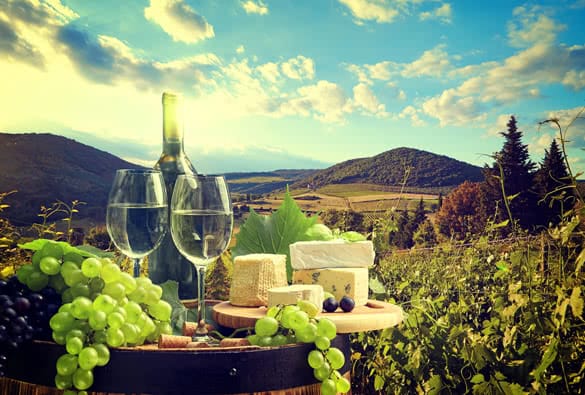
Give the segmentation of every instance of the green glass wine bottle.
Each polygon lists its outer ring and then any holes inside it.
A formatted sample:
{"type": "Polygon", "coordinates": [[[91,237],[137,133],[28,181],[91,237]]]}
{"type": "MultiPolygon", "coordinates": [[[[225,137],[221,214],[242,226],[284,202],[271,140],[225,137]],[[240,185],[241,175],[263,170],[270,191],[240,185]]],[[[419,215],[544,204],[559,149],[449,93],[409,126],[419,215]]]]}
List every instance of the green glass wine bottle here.
{"type": "MultiPolygon", "coordinates": [[[[166,186],[169,203],[169,226],[170,224],[170,202],[175,182],[179,174],[197,174],[191,162],[184,152],[183,137],[183,125],[181,99],[177,94],[164,92],[162,96],[163,114],[163,151],[154,168],[162,172],[166,186]]],[[[149,276],[154,283],[161,284],[168,280],[178,281],[179,286],[179,299],[197,299],[197,274],[193,264],[181,255],[174,244],[169,230],[158,248],[148,258],[148,270],[149,276]]]]}

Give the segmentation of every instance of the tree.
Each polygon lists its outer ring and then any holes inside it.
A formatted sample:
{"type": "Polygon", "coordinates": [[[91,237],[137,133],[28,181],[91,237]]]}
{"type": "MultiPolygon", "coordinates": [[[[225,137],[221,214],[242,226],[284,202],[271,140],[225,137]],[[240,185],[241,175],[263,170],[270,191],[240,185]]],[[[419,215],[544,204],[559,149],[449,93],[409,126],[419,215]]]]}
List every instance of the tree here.
{"type": "Polygon", "coordinates": [[[483,190],[482,217],[489,218],[495,216],[496,223],[507,219],[515,220],[522,228],[531,229],[537,224],[537,196],[532,187],[535,164],[530,160],[527,145],[521,143],[523,134],[518,128],[515,117],[511,116],[507,126],[507,131],[500,133],[506,139],[500,152],[494,154],[495,161],[491,167],[484,167],[485,186],[483,190]],[[506,201],[510,209],[510,214],[506,207],[506,201]],[[502,183],[504,191],[502,193],[502,183]]]}
{"type": "Polygon", "coordinates": [[[448,237],[452,237],[458,240],[462,240],[466,239],[471,235],[481,233],[485,228],[485,222],[483,222],[480,213],[480,195],[482,192],[481,183],[473,183],[465,181],[444,198],[442,206],[437,214],[436,221],[439,232],[448,237]]]}
{"type": "Polygon", "coordinates": [[[406,210],[401,211],[396,224],[397,230],[390,234],[389,240],[389,244],[394,245],[401,249],[407,249],[413,246],[412,237],[413,232],[410,226],[410,218],[408,210],[404,209],[406,210]]]}
{"type": "Polygon", "coordinates": [[[410,226],[413,231],[413,232],[418,229],[419,225],[423,223],[426,219],[427,218],[423,200],[422,197],[421,197],[419,202],[415,210],[414,215],[410,224],[410,226]]]}
{"type": "Polygon", "coordinates": [[[415,247],[425,248],[434,247],[437,243],[437,239],[435,230],[433,225],[431,221],[426,218],[417,228],[413,235],[413,240],[415,247]]]}
{"type": "Polygon", "coordinates": [[[542,162],[534,177],[535,189],[539,197],[540,212],[542,213],[540,224],[546,226],[551,223],[555,225],[559,223],[562,217],[563,212],[569,210],[572,206],[571,189],[562,187],[568,187],[571,183],[563,155],[555,139],[554,138],[548,150],[545,150],[545,154],[542,162]]]}

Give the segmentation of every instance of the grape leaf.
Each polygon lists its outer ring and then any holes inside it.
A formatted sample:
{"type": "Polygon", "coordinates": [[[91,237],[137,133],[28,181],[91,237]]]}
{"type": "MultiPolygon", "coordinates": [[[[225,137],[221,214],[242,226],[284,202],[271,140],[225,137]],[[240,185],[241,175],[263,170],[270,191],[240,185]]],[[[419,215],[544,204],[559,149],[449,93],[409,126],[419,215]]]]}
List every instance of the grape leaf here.
{"type": "Polygon", "coordinates": [[[283,202],[276,212],[269,216],[260,215],[251,209],[249,217],[241,227],[239,232],[236,237],[236,246],[232,249],[233,257],[246,254],[257,253],[283,254],[287,256],[286,265],[288,282],[292,282],[292,269],[290,261],[290,256],[289,245],[295,242],[303,240],[305,232],[317,221],[317,217],[307,218],[292,198],[287,189],[283,202]]]}
{"type": "MultiPolygon", "coordinates": [[[[173,334],[180,335],[182,334],[183,323],[187,317],[187,321],[196,322],[197,318],[196,312],[187,308],[180,300],[178,294],[178,282],[170,280],[160,284],[163,291],[161,298],[170,304],[172,308],[171,319],[173,330],[173,334]]],[[[210,318],[210,315],[206,316],[210,318]]]]}
{"type": "MultiPolygon", "coordinates": [[[[63,241],[56,241],[63,247],[64,253],[69,253],[71,252],[76,253],[84,257],[104,257],[109,256],[108,253],[98,249],[91,246],[82,246],[76,247],[72,246],[68,243],[63,241]]],[[[40,238],[23,244],[18,244],[18,248],[25,249],[36,251],[41,250],[47,242],[52,240],[40,238]]]]}

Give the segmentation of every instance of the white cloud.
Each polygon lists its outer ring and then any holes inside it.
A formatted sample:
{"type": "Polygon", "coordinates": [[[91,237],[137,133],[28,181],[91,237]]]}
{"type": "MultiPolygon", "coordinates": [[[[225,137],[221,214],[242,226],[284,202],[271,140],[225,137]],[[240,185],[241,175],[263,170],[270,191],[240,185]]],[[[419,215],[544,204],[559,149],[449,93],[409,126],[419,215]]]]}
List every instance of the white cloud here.
{"type": "Polygon", "coordinates": [[[492,127],[489,127],[487,131],[487,135],[493,137],[500,136],[500,133],[507,130],[507,124],[509,121],[512,114],[499,114],[495,122],[492,127]]]}
{"type": "Polygon", "coordinates": [[[313,79],[315,74],[315,70],[314,61],[301,55],[300,55],[295,58],[292,58],[282,63],[281,66],[282,73],[289,78],[298,80],[303,79],[313,79]]]}
{"type": "Polygon", "coordinates": [[[236,49],[236,53],[239,54],[241,54],[245,52],[245,47],[243,45],[239,45],[236,49]]]}
{"type": "Polygon", "coordinates": [[[283,103],[280,108],[281,115],[299,115],[307,117],[311,115],[316,119],[328,123],[344,123],[344,118],[343,114],[347,111],[348,99],[340,86],[334,83],[324,80],[320,80],[316,84],[302,87],[298,89],[298,96],[283,103]]]}
{"type": "Polygon", "coordinates": [[[407,96],[404,90],[400,89],[398,92],[397,97],[398,100],[406,100],[407,98],[407,96]]]}
{"type": "Polygon", "coordinates": [[[247,14],[252,14],[265,15],[269,13],[268,7],[261,1],[248,0],[246,1],[241,2],[241,5],[244,9],[247,14]]]}
{"type": "Polygon", "coordinates": [[[432,98],[424,102],[422,106],[423,110],[426,114],[439,120],[440,126],[443,127],[449,125],[463,126],[471,122],[476,122],[485,120],[486,116],[476,98],[470,96],[466,97],[460,97],[455,89],[449,89],[444,91],[441,95],[432,98]]]}
{"type": "Polygon", "coordinates": [[[409,78],[425,76],[436,77],[441,77],[447,74],[453,67],[449,59],[449,55],[444,50],[444,45],[440,45],[430,50],[424,51],[421,57],[411,63],[402,65],[401,75],[404,77],[409,78]]]}
{"type": "Polygon", "coordinates": [[[214,30],[212,25],[208,23],[206,19],[200,15],[190,6],[183,0],[150,0],[150,5],[144,9],[144,14],[146,19],[158,25],[168,34],[172,37],[174,41],[179,41],[187,43],[194,43],[205,39],[214,37],[214,30]]]}
{"type": "Polygon", "coordinates": [[[522,6],[514,8],[513,13],[515,20],[508,23],[508,36],[510,44],[515,47],[528,47],[535,44],[544,44],[548,45],[553,43],[556,39],[557,33],[566,29],[566,25],[557,23],[548,16],[543,8],[539,6],[534,6],[530,8],[522,6]]]}
{"type": "Polygon", "coordinates": [[[393,62],[387,61],[383,61],[372,65],[364,65],[365,69],[369,72],[369,74],[372,79],[383,80],[387,80],[391,78],[392,74],[391,68],[397,65],[393,62]]]}
{"type": "Polygon", "coordinates": [[[422,126],[426,126],[426,122],[419,117],[420,110],[418,110],[413,106],[409,105],[402,110],[400,114],[398,114],[398,118],[403,119],[410,119],[413,126],[421,127],[422,126]]]}
{"type": "Polygon", "coordinates": [[[391,23],[400,14],[397,10],[388,6],[384,0],[339,0],[340,3],[348,7],[352,14],[357,20],[357,21],[368,20],[376,21],[378,23],[391,23]]]}
{"type": "Polygon", "coordinates": [[[422,20],[438,20],[444,23],[452,23],[452,11],[450,3],[444,3],[439,7],[432,11],[428,11],[420,13],[419,18],[422,20]]]}
{"type": "MultiPolygon", "coordinates": [[[[562,129],[567,141],[566,140],[567,145],[578,148],[585,148],[585,109],[584,105],[579,107],[550,111],[547,114],[543,115],[543,120],[554,119],[558,121],[562,129]]],[[[546,124],[552,129],[556,136],[560,135],[557,125],[551,122],[546,124]]]]}
{"type": "Polygon", "coordinates": [[[353,88],[353,105],[358,108],[361,108],[364,113],[369,113],[374,115],[378,117],[384,117],[388,115],[385,109],[384,104],[381,104],[377,98],[374,93],[366,83],[360,83],[353,88]]]}
{"type": "Polygon", "coordinates": [[[279,77],[280,77],[279,66],[277,63],[269,62],[256,67],[256,70],[260,73],[263,78],[272,83],[276,83],[279,77]]]}

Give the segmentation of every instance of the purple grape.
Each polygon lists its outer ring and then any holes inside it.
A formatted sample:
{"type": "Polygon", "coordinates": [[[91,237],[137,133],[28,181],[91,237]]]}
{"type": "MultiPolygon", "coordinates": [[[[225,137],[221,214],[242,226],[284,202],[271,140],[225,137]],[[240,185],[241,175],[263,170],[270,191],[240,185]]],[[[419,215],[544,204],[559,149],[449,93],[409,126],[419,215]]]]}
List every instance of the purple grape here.
{"type": "Polygon", "coordinates": [[[343,296],[340,301],[340,305],[341,309],[345,312],[350,312],[354,309],[355,305],[355,304],[354,300],[350,297],[346,296],[343,296]]]}
{"type": "Polygon", "coordinates": [[[330,298],[325,299],[323,303],[323,309],[327,312],[333,312],[338,308],[338,304],[337,300],[333,297],[328,297],[330,298]]]}

